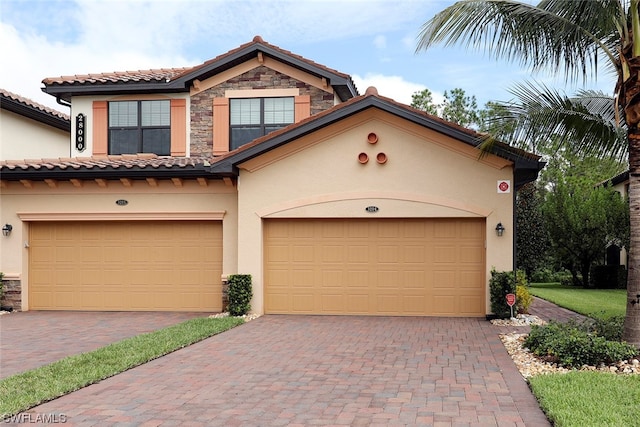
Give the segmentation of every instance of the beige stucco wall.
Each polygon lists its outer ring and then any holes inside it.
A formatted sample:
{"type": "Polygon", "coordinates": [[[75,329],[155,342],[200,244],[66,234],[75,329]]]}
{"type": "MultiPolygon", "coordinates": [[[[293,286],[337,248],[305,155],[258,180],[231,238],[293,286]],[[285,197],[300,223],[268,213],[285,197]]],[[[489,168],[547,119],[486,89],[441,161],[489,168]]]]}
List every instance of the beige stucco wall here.
{"type": "Polygon", "coordinates": [[[70,152],[70,134],[64,131],[24,117],[4,109],[0,109],[0,160],[14,160],[48,158],[68,157],[70,152]]]}
{"type": "Polygon", "coordinates": [[[57,181],[55,189],[42,182],[32,182],[33,188],[28,188],[18,182],[4,183],[0,208],[0,224],[11,223],[14,229],[9,237],[0,236],[0,269],[9,277],[16,277],[22,280],[23,309],[27,309],[29,251],[28,247],[29,225],[32,221],[61,220],[68,221],[98,220],[102,221],[125,220],[195,220],[221,217],[223,224],[223,275],[237,272],[237,195],[235,186],[212,180],[205,187],[193,180],[184,180],[182,187],[175,186],[171,180],[158,180],[158,187],[150,187],[146,181],[133,181],[132,187],[126,187],[119,181],[108,181],[108,188],[102,188],[92,181],[85,181],[81,188],[75,187],[68,181],[57,181]],[[120,198],[128,201],[127,206],[120,206],[115,203],[120,198]]]}
{"type": "MultiPolygon", "coordinates": [[[[369,110],[318,131],[242,165],[239,179],[238,260],[238,272],[252,274],[254,286],[253,311],[263,313],[263,218],[332,217],[340,218],[465,217],[486,217],[486,276],[488,281],[492,267],[501,270],[512,270],[512,219],[513,193],[497,194],[497,180],[513,180],[511,163],[492,155],[478,160],[478,152],[469,146],[378,110],[369,110]],[[497,237],[494,229],[499,221],[507,228],[503,237],[497,237]],[[386,153],[388,160],[383,165],[376,162],[377,153],[386,153]],[[373,132],[379,137],[376,144],[367,143],[367,135],[373,132]],[[358,161],[359,153],[366,153],[370,159],[365,165],[358,161]],[[374,214],[366,212],[366,206],[377,206],[380,210],[374,214]]],[[[490,308],[488,291],[486,306],[490,308]]]]}
{"type": "Polygon", "coordinates": [[[139,95],[115,96],[75,96],[72,98],[71,117],[71,135],[75,135],[76,129],[75,119],[79,113],[85,115],[86,125],[86,148],[81,152],[76,150],[75,143],[71,148],[71,157],[89,157],[93,155],[93,101],[114,101],[137,100],[183,99],[187,100],[186,107],[185,120],[187,124],[186,129],[186,156],[189,157],[190,135],[189,119],[190,115],[189,94],[141,94],[139,95]]]}

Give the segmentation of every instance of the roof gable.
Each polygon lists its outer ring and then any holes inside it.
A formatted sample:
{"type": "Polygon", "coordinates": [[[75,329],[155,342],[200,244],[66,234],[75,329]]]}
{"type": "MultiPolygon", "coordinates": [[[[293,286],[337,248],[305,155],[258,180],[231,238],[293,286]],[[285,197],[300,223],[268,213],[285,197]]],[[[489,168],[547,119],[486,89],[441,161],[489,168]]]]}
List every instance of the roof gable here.
{"type": "MultiPolygon", "coordinates": [[[[225,155],[215,159],[210,169],[216,174],[234,176],[238,174],[238,165],[295,140],[310,133],[370,108],[376,108],[455,139],[472,147],[477,148],[482,141],[482,135],[474,131],[397,102],[389,98],[379,96],[374,88],[369,88],[364,96],[357,97],[323,112],[257,139],[225,155]]],[[[544,166],[539,156],[514,148],[502,143],[496,143],[491,153],[513,162],[515,171],[516,188],[525,183],[536,179],[538,171],[544,166]]]]}
{"type": "Polygon", "coordinates": [[[54,77],[43,79],[45,92],[70,102],[72,95],[94,95],[112,93],[122,94],[129,93],[167,93],[188,92],[194,81],[202,81],[261,55],[273,58],[287,65],[326,80],[328,85],[332,86],[343,102],[359,94],[350,76],[263,41],[260,36],[256,36],[252,41],[194,67],[158,69],[54,77]]]}

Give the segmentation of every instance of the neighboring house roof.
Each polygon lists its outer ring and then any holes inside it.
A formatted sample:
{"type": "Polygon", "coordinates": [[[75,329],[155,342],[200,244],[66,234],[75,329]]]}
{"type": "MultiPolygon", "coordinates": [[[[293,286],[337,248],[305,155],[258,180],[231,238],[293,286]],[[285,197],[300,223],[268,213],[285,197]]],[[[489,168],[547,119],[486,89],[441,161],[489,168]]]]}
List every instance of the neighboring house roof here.
{"type": "Polygon", "coordinates": [[[0,88],[0,108],[39,122],[62,130],[67,132],[71,132],[71,125],[69,115],[63,113],[35,102],[29,99],[0,88]]]}
{"type": "MultiPolygon", "coordinates": [[[[10,180],[29,179],[33,180],[56,179],[108,179],[158,177],[202,177],[217,178],[237,176],[239,172],[237,165],[297,139],[303,136],[369,108],[377,108],[456,139],[475,147],[481,143],[482,135],[474,131],[387,98],[379,96],[374,88],[369,88],[366,94],[337,105],[330,109],[309,117],[299,122],[273,132],[222,156],[211,158],[161,157],[151,154],[93,157],[89,158],[12,161],[0,161],[0,171],[3,179],[10,180]]],[[[492,153],[514,162],[515,188],[534,180],[544,164],[537,155],[496,142],[492,153]]]]}
{"type": "Polygon", "coordinates": [[[327,84],[332,86],[340,98],[344,101],[358,95],[355,85],[350,76],[322,65],[266,42],[258,35],[252,41],[217,57],[194,67],[142,70],[55,77],[43,79],[45,92],[70,102],[73,95],[85,95],[138,93],[157,93],[188,92],[190,87],[195,80],[203,80],[256,57],[260,54],[268,56],[305,72],[327,80],[327,84]]]}
{"type": "Polygon", "coordinates": [[[616,185],[629,181],[629,170],[627,170],[605,181],[605,183],[610,183],[615,186],[616,185]]]}
{"type": "MultiPolygon", "coordinates": [[[[268,134],[216,159],[211,168],[213,173],[225,175],[238,175],[237,165],[241,163],[310,133],[318,129],[370,108],[377,108],[461,141],[474,147],[478,147],[483,140],[483,135],[443,119],[385,97],[379,96],[375,88],[368,88],[365,95],[357,97],[308,118],[304,120],[268,134]]],[[[540,161],[540,156],[515,148],[503,143],[495,142],[491,150],[493,154],[514,162],[515,172],[515,185],[516,189],[522,185],[536,179],[539,171],[544,167],[545,163],[540,161]]]]}
{"type": "Polygon", "coordinates": [[[60,180],[69,179],[119,179],[123,178],[142,179],[149,177],[160,178],[185,178],[212,177],[209,168],[211,159],[198,157],[160,157],[154,154],[133,154],[129,155],[115,155],[72,158],[12,160],[0,161],[0,171],[4,180],[35,180],[56,179],[60,180]]]}

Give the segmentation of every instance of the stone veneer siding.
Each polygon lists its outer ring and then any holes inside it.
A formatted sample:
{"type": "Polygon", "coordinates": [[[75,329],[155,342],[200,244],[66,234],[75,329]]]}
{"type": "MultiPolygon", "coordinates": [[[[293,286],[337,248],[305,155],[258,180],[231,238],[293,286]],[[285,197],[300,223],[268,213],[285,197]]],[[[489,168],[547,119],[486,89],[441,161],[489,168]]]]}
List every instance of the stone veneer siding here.
{"type": "Polygon", "coordinates": [[[2,279],[2,296],[0,299],[0,306],[10,308],[15,311],[20,311],[21,309],[22,298],[21,289],[21,280],[12,280],[2,279]]]}
{"type": "Polygon", "coordinates": [[[191,97],[191,133],[190,152],[191,156],[211,156],[213,148],[213,98],[225,97],[225,91],[231,89],[237,90],[248,89],[265,89],[298,88],[301,95],[309,95],[311,99],[311,116],[334,106],[334,95],[280,73],[264,66],[260,66],[252,70],[227,81],[217,86],[199,93],[191,97]]]}

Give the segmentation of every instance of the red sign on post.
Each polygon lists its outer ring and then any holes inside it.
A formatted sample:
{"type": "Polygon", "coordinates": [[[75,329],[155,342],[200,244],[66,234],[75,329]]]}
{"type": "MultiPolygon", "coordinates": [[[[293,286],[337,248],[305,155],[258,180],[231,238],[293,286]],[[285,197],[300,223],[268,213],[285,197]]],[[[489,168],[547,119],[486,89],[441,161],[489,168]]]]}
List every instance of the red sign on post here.
{"type": "Polygon", "coordinates": [[[515,304],[516,300],[516,296],[517,295],[509,293],[511,294],[507,294],[506,297],[507,304],[511,307],[515,304]]]}

